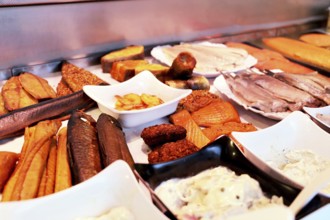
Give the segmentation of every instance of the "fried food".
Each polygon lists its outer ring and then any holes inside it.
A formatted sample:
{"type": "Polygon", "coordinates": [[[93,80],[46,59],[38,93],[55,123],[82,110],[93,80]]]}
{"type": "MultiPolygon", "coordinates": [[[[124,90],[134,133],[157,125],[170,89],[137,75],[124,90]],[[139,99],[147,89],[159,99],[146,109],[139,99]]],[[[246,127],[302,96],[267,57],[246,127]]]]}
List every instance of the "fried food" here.
{"type": "Polygon", "coordinates": [[[84,69],[67,62],[62,63],[62,76],[65,81],[73,92],[76,92],[82,90],[83,86],[86,85],[94,85],[107,84],[107,83],[92,73],[84,69]]]}
{"type": "Polygon", "coordinates": [[[67,148],[67,127],[63,127],[59,132],[58,135],[57,146],[56,167],[55,183],[54,192],[57,192],[68,188],[72,186],[71,172],[70,169],[69,158],[67,148]]]}
{"type": "Polygon", "coordinates": [[[4,151],[0,151],[0,191],[1,193],[3,189],[10,176],[14,170],[16,163],[18,160],[19,156],[17,153],[4,151]]]}
{"type": "Polygon", "coordinates": [[[255,126],[254,126],[250,123],[246,123],[231,121],[229,122],[223,123],[216,125],[203,129],[203,131],[204,135],[208,137],[211,141],[215,140],[216,138],[222,135],[229,135],[232,131],[245,132],[255,131],[257,130],[255,126]]]}
{"type": "Polygon", "coordinates": [[[147,94],[143,93],[140,95],[134,93],[130,93],[122,96],[116,95],[117,100],[115,104],[115,108],[118,110],[135,110],[148,108],[162,104],[164,101],[155,95],[147,94]]]}
{"type": "Polygon", "coordinates": [[[38,100],[43,99],[55,98],[56,94],[52,87],[48,84],[48,81],[38,76],[31,73],[25,72],[21,73],[18,77],[21,84],[25,91],[26,91],[33,97],[38,100]]]}
{"type": "Polygon", "coordinates": [[[193,73],[193,69],[195,68],[196,64],[196,60],[192,54],[188,52],[182,52],[177,55],[177,56],[173,61],[171,66],[168,72],[168,76],[169,75],[175,79],[179,78],[184,79],[191,77],[193,73]]]}
{"type": "Polygon", "coordinates": [[[54,193],[55,179],[56,170],[56,166],[57,144],[55,135],[51,141],[51,143],[49,153],[47,161],[47,164],[44,170],[41,181],[39,186],[38,193],[37,197],[40,197],[48,195],[54,193]]]}
{"type": "Polygon", "coordinates": [[[201,148],[207,145],[210,141],[203,133],[201,129],[196,123],[193,119],[191,115],[188,111],[184,109],[171,115],[169,119],[171,120],[169,121],[176,125],[179,125],[185,128],[187,132],[186,137],[186,139],[193,143],[194,144],[199,148],[201,148]]]}
{"type": "Polygon", "coordinates": [[[40,184],[43,173],[46,166],[48,156],[52,140],[61,125],[61,121],[53,120],[40,121],[37,125],[31,127],[27,127],[25,130],[23,147],[21,152],[21,156],[15,169],[13,173],[5,186],[2,197],[2,201],[13,201],[31,199],[36,197],[38,193],[38,189],[40,184]]]}
{"type": "Polygon", "coordinates": [[[96,127],[95,128],[96,121],[90,116],[84,113],[85,112],[75,111],[71,116],[68,122],[68,147],[71,171],[73,180],[73,184],[77,184],[82,182],[92,177],[98,173],[102,170],[101,160],[100,158],[96,127]]]}
{"type": "Polygon", "coordinates": [[[187,132],[185,128],[179,125],[167,124],[157,124],[159,125],[154,125],[143,129],[141,136],[144,141],[149,147],[154,148],[154,147],[163,145],[165,143],[170,142],[174,142],[185,138],[187,132]]]}
{"type": "Polygon", "coordinates": [[[59,97],[68,95],[73,93],[73,92],[63,78],[63,76],[57,86],[56,91],[56,96],[59,97]]]}
{"type": "Polygon", "coordinates": [[[227,101],[215,100],[206,106],[192,113],[191,114],[192,119],[200,126],[204,127],[208,127],[222,123],[228,122],[231,121],[240,122],[240,118],[238,113],[237,111],[231,103],[227,101]]]}
{"type": "Polygon", "coordinates": [[[14,76],[7,80],[5,84],[3,85],[1,93],[4,101],[4,105],[5,107],[8,111],[12,111],[18,109],[38,103],[38,100],[34,98],[28,93],[25,91],[20,82],[18,76],[14,76]]]}
{"type": "Polygon", "coordinates": [[[185,139],[182,139],[175,142],[171,142],[163,144],[161,147],[156,148],[151,152],[148,155],[148,159],[149,163],[156,163],[169,161],[177,159],[191,154],[198,151],[200,149],[199,148],[189,141],[185,139]]]}
{"type": "Polygon", "coordinates": [[[5,105],[1,92],[0,94],[0,115],[2,115],[8,113],[8,111],[5,107],[5,105]]]}
{"type": "Polygon", "coordinates": [[[185,109],[191,113],[198,110],[203,107],[204,107],[209,104],[214,100],[221,100],[220,97],[208,91],[204,90],[194,90],[193,92],[186,97],[185,98],[180,100],[177,111],[181,111],[179,110],[185,109]]]}

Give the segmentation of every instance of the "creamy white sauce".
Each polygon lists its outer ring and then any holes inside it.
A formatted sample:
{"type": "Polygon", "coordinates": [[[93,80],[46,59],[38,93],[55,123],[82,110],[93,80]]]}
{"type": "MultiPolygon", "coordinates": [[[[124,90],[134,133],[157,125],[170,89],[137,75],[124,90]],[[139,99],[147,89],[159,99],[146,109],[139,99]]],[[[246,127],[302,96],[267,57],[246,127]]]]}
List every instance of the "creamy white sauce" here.
{"type": "Polygon", "coordinates": [[[229,216],[246,212],[261,207],[272,204],[283,204],[282,199],[274,196],[271,200],[265,197],[257,181],[245,174],[239,176],[225,167],[219,167],[210,169],[202,172],[195,176],[183,179],[172,179],[164,182],[155,189],[156,193],[168,207],[173,212],[178,216],[178,219],[199,219],[203,220],[210,219],[223,219],[229,216]]]}
{"type": "MultiPolygon", "coordinates": [[[[271,161],[269,164],[274,167],[279,169],[283,174],[289,177],[299,183],[303,185],[307,185],[316,175],[330,166],[330,160],[327,160],[321,156],[316,154],[309,150],[288,150],[284,155],[283,161],[275,163],[271,161]]],[[[330,193],[330,185],[321,191],[326,193],[330,193]]]]}
{"type": "Polygon", "coordinates": [[[129,209],[123,206],[119,206],[111,209],[106,213],[97,217],[91,217],[79,218],[75,220],[133,220],[135,219],[134,216],[129,209]]]}

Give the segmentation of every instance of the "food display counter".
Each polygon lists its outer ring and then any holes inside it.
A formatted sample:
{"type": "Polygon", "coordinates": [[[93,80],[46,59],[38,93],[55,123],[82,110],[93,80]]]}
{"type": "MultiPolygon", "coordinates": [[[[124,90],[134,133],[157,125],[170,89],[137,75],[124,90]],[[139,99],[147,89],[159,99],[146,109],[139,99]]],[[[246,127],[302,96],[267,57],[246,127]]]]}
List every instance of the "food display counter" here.
{"type": "MultiPolygon", "coordinates": [[[[218,0],[194,1],[124,1],[59,0],[55,1],[24,0],[20,1],[0,1],[0,48],[2,52],[0,56],[0,191],[0,219],[86,219],[99,216],[110,211],[108,219],[119,213],[126,219],[196,219],[214,219],[223,212],[231,219],[267,218],[272,219],[326,219],[330,212],[329,193],[321,189],[302,210],[294,212],[288,208],[306,183],[299,180],[298,170],[308,175],[327,168],[330,163],[328,146],[330,126],[326,120],[330,113],[330,49],[330,44],[314,45],[301,37],[311,35],[330,37],[326,31],[329,2],[308,0],[264,2],[259,0],[239,1],[218,0]],[[212,174],[205,174],[210,182],[207,188],[197,186],[200,180],[194,179],[196,188],[188,192],[177,186],[174,191],[168,188],[154,190],[158,185],[171,177],[188,177],[221,164],[239,174],[247,174],[257,180],[228,178],[229,171],[216,171],[212,174]],[[219,206],[207,211],[188,205],[193,191],[201,201],[197,207],[207,201],[219,206]],[[229,215],[266,204],[286,204],[243,214],[229,215]],[[293,164],[299,161],[300,167],[287,171],[293,173],[283,174],[283,161],[293,164]],[[265,198],[242,205],[236,204],[265,194],[265,198]],[[139,107],[135,104],[132,111],[127,110],[130,99],[139,101],[139,107]],[[239,207],[226,212],[221,209],[234,203],[239,207]],[[186,207],[187,214],[174,208],[179,204],[186,207]],[[252,191],[255,182],[262,187],[262,191],[252,191]],[[230,188],[231,183],[241,181],[240,185],[230,188]],[[221,195],[227,198],[220,202],[221,195]]],[[[186,181],[179,186],[190,185],[186,181]]]]}

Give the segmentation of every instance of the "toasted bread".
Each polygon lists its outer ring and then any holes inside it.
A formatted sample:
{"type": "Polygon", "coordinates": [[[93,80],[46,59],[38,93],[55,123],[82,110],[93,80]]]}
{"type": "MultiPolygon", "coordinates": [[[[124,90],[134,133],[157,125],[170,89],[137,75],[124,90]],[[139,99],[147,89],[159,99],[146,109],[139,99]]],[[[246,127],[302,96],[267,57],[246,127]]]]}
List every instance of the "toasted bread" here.
{"type": "Polygon", "coordinates": [[[160,81],[164,82],[168,79],[170,78],[167,74],[169,69],[170,68],[160,64],[144,64],[142,65],[138,65],[135,69],[135,74],[138,74],[143,71],[147,70],[153,73],[160,81]]]}
{"type": "Polygon", "coordinates": [[[159,80],[164,81],[167,79],[167,73],[169,68],[160,64],[151,64],[147,62],[149,61],[143,60],[127,60],[123,61],[118,61],[113,63],[110,73],[111,73],[112,78],[120,82],[126,81],[139,73],[145,70],[147,70],[153,73],[159,80]]]}
{"type": "Polygon", "coordinates": [[[117,61],[129,60],[144,59],[144,46],[133,45],[135,46],[130,46],[120,50],[113,51],[105,55],[101,58],[101,62],[102,70],[104,73],[109,73],[111,69],[114,62],[117,61]]]}
{"type": "Polygon", "coordinates": [[[136,66],[146,64],[148,64],[148,61],[144,60],[127,60],[123,61],[117,61],[113,63],[110,73],[112,78],[120,82],[126,81],[127,80],[131,78],[135,75],[135,70],[136,66]]]}

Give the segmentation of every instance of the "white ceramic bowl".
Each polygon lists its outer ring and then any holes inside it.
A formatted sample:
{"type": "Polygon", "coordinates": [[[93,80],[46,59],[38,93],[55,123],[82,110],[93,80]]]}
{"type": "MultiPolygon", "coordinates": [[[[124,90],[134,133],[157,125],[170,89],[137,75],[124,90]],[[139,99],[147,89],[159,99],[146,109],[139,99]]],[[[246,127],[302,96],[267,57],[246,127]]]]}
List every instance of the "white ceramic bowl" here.
{"type": "MultiPolygon", "coordinates": [[[[262,170],[268,173],[272,176],[284,182],[299,188],[304,187],[295,180],[293,176],[288,176],[283,174],[280,169],[273,167],[268,163],[271,161],[278,161],[283,159],[283,154],[289,150],[293,149],[310,150],[316,154],[322,156],[325,160],[330,160],[330,149],[329,145],[330,141],[330,135],[314,123],[309,116],[299,111],[295,111],[278,123],[270,127],[253,132],[233,132],[232,137],[243,153],[247,158],[262,170]]],[[[330,195],[326,194],[326,196],[330,196],[330,195]]]]}
{"type": "Polygon", "coordinates": [[[140,186],[137,181],[133,173],[124,161],[118,160],[90,179],[66,190],[47,196],[29,200],[14,202],[6,202],[0,203],[0,219],[9,220],[31,219],[36,220],[73,220],[84,217],[95,217],[107,212],[112,208],[120,206],[126,207],[135,217],[135,219],[168,219],[153,205],[151,200],[140,186]]]}
{"type": "Polygon", "coordinates": [[[120,84],[105,86],[84,86],[83,89],[86,94],[92,99],[96,101],[100,110],[105,113],[109,114],[118,119],[123,127],[133,127],[167,116],[175,111],[180,100],[190,94],[193,91],[189,89],[176,89],[168,86],[160,81],[149,71],[144,71],[128,80],[120,84]],[[143,93],[154,95],[162,99],[164,103],[150,108],[138,110],[122,111],[115,109],[115,104],[116,100],[115,95],[119,95],[122,96],[129,93],[134,93],[140,95],[143,93]]]}

